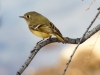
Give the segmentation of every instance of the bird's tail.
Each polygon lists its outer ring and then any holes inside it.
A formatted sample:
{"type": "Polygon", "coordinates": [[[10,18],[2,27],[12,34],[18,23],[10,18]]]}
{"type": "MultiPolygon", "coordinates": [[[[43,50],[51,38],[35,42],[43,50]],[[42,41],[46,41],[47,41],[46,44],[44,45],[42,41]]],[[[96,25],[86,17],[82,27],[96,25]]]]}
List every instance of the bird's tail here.
{"type": "Polygon", "coordinates": [[[61,35],[55,34],[55,35],[58,39],[59,40],[63,43],[68,43],[68,40],[61,35]]]}

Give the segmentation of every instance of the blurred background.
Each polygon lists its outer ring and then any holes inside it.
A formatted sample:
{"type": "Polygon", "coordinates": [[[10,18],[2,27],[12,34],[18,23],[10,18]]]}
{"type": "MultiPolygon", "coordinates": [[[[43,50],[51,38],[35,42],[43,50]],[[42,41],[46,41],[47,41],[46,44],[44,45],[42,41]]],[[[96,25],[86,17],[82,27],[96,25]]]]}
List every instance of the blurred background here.
{"type": "MultiPolygon", "coordinates": [[[[24,15],[24,13],[31,11],[36,11],[40,13],[46,17],[52,22],[54,23],[56,27],[60,30],[63,35],[64,36],[72,38],[77,38],[81,37],[84,32],[91,22],[98,11],[97,10],[98,7],[100,7],[100,0],[94,0],[94,1],[89,10],[87,10],[92,1],[93,0],[83,0],[85,1],[79,0],[69,0],[71,1],[67,0],[1,0],[0,10],[1,11],[0,14],[0,75],[15,75],[16,73],[22,65],[26,60],[30,54],[30,52],[34,47],[39,40],[41,40],[42,39],[35,36],[30,32],[26,23],[25,20],[18,17],[24,15]]],[[[71,54],[76,45],[72,45],[59,43],[53,43],[42,48],[35,57],[27,68],[22,75],[61,75],[65,67],[65,63],[68,61],[69,57],[71,54]]],[[[71,75],[100,75],[100,55],[100,46],[99,48],[100,42],[100,36],[99,38],[100,32],[98,32],[92,37],[80,46],[76,52],[74,57],[70,65],[66,74],[71,75]]],[[[100,24],[100,15],[98,19],[97,19],[92,27],[92,28],[99,24],[100,24]]]]}

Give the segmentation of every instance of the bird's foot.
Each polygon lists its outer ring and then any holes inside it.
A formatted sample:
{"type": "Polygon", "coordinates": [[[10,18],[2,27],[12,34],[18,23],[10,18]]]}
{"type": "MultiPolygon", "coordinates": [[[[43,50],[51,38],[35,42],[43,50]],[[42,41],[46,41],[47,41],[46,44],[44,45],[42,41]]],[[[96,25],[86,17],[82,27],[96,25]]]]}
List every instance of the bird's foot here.
{"type": "Polygon", "coordinates": [[[51,37],[53,36],[51,36],[47,39],[51,41],[51,37]]]}

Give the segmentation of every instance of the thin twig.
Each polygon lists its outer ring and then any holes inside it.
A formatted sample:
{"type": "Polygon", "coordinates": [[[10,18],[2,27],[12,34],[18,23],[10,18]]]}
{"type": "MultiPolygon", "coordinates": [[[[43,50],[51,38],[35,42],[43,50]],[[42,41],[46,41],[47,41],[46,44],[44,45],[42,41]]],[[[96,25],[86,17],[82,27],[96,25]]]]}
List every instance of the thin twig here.
{"type": "Polygon", "coordinates": [[[93,45],[90,53],[89,53],[87,58],[84,64],[83,63],[83,67],[84,67],[91,55],[93,50],[94,50],[94,48],[97,42],[100,35],[100,31],[99,34],[96,39],[96,40],[93,45]]]}
{"type": "Polygon", "coordinates": [[[99,15],[100,14],[100,10],[99,10],[95,17],[85,32],[80,40],[78,44],[75,48],[71,56],[70,57],[69,61],[66,63],[66,69],[65,67],[64,71],[62,75],[65,75],[65,71],[66,72],[71,61],[73,56],[74,56],[75,53],[77,49],[83,40],[86,34],[95,21],[99,15]]]}
{"type": "Polygon", "coordinates": [[[90,9],[90,7],[94,4],[92,3],[96,1],[97,0],[92,0],[92,1],[89,6],[86,10],[86,11],[90,9]]]}

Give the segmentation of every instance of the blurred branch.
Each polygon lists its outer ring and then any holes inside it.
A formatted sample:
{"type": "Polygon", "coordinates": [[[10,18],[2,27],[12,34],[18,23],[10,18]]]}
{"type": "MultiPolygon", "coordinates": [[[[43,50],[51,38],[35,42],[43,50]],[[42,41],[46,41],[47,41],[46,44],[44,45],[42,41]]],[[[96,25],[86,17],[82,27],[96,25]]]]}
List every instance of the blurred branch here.
{"type": "Polygon", "coordinates": [[[92,0],[92,1],[89,6],[86,10],[86,11],[90,9],[90,8],[96,0],[92,0]]]}
{"type": "MultiPolygon", "coordinates": [[[[28,66],[39,50],[46,45],[48,45],[48,44],[57,42],[60,43],[60,41],[56,38],[50,38],[52,39],[48,39],[46,40],[41,42],[35,46],[31,52],[29,57],[28,58],[19,70],[20,71],[17,71],[16,75],[21,75],[23,72],[28,66]]],[[[91,27],[95,20],[98,16],[100,13],[100,12],[99,10],[98,15],[96,15],[96,16],[93,21],[92,21],[90,25],[87,29],[83,37],[81,38],[74,38],[76,39],[66,37],[64,38],[68,39],[68,43],[71,44],[78,44],[77,47],[80,46],[78,45],[84,42],[94,34],[100,30],[100,24],[98,25],[90,31],[88,33],[89,28],[91,27]],[[86,34],[86,32],[87,32],[87,33],[86,34]]],[[[73,51],[73,55],[72,54],[69,61],[66,65],[66,67],[67,67],[64,71],[63,75],[64,75],[68,67],[70,62],[71,62],[72,58],[77,48],[76,48],[74,52],[73,51]]]]}

